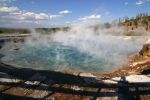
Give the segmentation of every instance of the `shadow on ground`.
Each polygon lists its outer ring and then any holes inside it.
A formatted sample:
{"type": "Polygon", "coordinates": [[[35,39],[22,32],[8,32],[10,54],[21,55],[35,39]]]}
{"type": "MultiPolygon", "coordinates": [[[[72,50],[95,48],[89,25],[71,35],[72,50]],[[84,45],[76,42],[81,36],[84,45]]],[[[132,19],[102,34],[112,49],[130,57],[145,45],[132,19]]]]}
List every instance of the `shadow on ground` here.
{"type": "MultiPolygon", "coordinates": [[[[63,100],[83,100],[81,99],[88,100],[93,100],[105,98],[109,98],[111,100],[138,100],[142,99],[144,100],[149,99],[150,95],[150,83],[131,83],[127,82],[125,77],[122,77],[120,81],[116,84],[107,84],[102,82],[102,80],[98,80],[94,78],[90,77],[82,77],[78,75],[65,74],[65,73],[58,72],[47,70],[37,70],[29,68],[17,68],[13,66],[8,65],[1,62],[0,63],[0,99],[3,100],[30,100],[34,99],[51,100],[58,100],[56,99],[63,100]],[[90,83],[84,80],[94,80],[94,82],[90,83]]],[[[3,56],[4,55],[0,55],[2,58],[3,56]]]]}

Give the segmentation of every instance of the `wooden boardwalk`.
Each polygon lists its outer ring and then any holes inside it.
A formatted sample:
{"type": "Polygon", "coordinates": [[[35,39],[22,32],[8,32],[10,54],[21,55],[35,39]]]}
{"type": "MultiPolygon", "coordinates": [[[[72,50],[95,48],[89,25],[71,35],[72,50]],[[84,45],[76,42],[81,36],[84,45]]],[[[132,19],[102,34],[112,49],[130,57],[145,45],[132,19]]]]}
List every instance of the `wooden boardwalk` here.
{"type": "Polygon", "coordinates": [[[107,83],[103,83],[105,82],[101,81],[105,79],[99,79],[91,77],[84,77],[77,75],[66,74],[64,73],[52,71],[44,70],[36,70],[28,68],[18,68],[8,65],[5,64],[1,62],[0,65],[0,100],[33,100],[37,99],[46,100],[149,100],[150,96],[150,83],[148,82],[132,83],[128,83],[128,81],[126,81],[125,77],[121,77],[121,80],[116,83],[118,84],[107,83]]]}

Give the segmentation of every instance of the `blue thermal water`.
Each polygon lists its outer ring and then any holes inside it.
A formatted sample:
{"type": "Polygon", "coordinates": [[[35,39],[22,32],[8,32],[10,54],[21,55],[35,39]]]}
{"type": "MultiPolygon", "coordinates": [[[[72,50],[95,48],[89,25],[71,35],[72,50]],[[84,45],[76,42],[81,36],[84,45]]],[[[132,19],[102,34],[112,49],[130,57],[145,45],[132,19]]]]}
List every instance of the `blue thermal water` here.
{"type": "Polygon", "coordinates": [[[49,46],[37,46],[39,47],[29,46],[24,48],[23,46],[18,50],[13,50],[16,48],[9,48],[9,51],[5,50],[5,54],[7,51],[7,55],[2,59],[3,62],[11,64],[19,65],[25,67],[37,68],[41,68],[53,70],[61,69],[69,67],[71,69],[73,69],[83,71],[105,71],[111,70],[115,67],[110,67],[118,65],[116,64],[108,58],[102,57],[96,57],[88,53],[79,51],[78,49],[73,47],[67,46],[57,43],[53,43],[49,46]]]}
{"type": "Polygon", "coordinates": [[[18,44],[9,45],[9,44],[4,46],[0,51],[0,53],[2,53],[5,55],[1,60],[5,63],[16,65],[23,67],[32,68],[38,68],[54,70],[60,70],[68,68],[74,70],[79,71],[98,72],[106,71],[110,71],[117,68],[122,66],[126,61],[128,56],[134,53],[137,53],[139,49],[139,44],[137,43],[128,42],[123,43],[123,39],[121,45],[115,45],[119,43],[118,42],[113,43],[113,40],[110,44],[110,42],[101,44],[99,44],[98,48],[94,51],[95,48],[91,49],[97,55],[94,55],[91,53],[80,50],[78,47],[69,45],[64,45],[63,43],[55,42],[51,42],[47,44],[49,45],[38,45],[38,46],[22,44],[18,45],[18,44]]]}

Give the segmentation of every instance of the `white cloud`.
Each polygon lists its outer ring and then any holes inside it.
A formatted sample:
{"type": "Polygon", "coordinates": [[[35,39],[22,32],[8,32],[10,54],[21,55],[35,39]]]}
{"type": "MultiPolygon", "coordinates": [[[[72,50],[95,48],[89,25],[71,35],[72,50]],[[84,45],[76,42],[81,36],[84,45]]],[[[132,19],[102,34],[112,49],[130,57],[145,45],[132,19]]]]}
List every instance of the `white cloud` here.
{"type": "Polygon", "coordinates": [[[56,19],[62,16],[63,15],[51,15],[44,13],[38,13],[25,11],[20,9],[16,7],[0,7],[0,26],[7,27],[7,26],[11,27],[10,26],[14,27],[14,25],[16,26],[23,27],[23,25],[28,26],[27,24],[30,24],[31,27],[31,25],[35,26],[36,24],[41,25],[39,24],[43,25],[42,24],[46,25],[48,23],[46,22],[53,21],[55,19],[56,19]]]}
{"type": "Polygon", "coordinates": [[[40,14],[36,14],[35,18],[38,19],[42,20],[43,19],[48,19],[49,17],[47,14],[43,13],[38,13],[40,14]]]}
{"type": "Polygon", "coordinates": [[[18,9],[20,8],[15,7],[0,7],[0,13],[13,13],[21,11],[18,9]]]}
{"type": "Polygon", "coordinates": [[[62,15],[71,13],[71,11],[67,10],[62,10],[64,11],[61,11],[58,13],[62,15]]]}
{"type": "MultiPolygon", "coordinates": [[[[28,27],[33,25],[33,27],[38,24],[38,25],[42,25],[53,24],[50,22],[56,22],[56,19],[60,18],[67,14],[71,13],[72,12],[68,10],[64,10],[57,13],[59,14],[52,15],[54,14],[49,14],[41,12],[37,13],[23,10],[18,8],[19,7],[9,7],[7,4],[17,0],[0,0],[0,27],[12,27],[16,26],[21,27],[27,26],[28,27]]],[[[31,3],[32,4],[33,4],[32,0],[31,3]]]]}
{"type": "Polygon", "coordinates": [[[84,16],[84,17],[77,19],[85,22],[87,21],[90,20],[99,20],[101,17],[101,15],[96,15],[95,14],[88,16],[84,16]]]}
{"type": "Polygon", "coordinates": [[[22,14],[23,19],[29,19],[33,20],[31,19],[36,20],[48,20],[49,19],[49,15],[48,15],[44,13],[37,13],[31,12],[27,12],[22,14]]]}
{"type": "Polygon", "coordinates": [[[136,3],[137,6],[141,6],[146,3],[144,2],[146,1],[140,0],[138,0],[136,3]]]}
{"type": "Polygon", "coordinates": [[[150,2],[150,0],[137,0],[137,2],[135,4],[138,6],[142,6],[147,3],[150,2]]]}
{"type": "Polygon", "coordinates": [[[62,16],[60,15],[51,15],[49,16],[50,20],[59,18],[60,17],[62,16]]]}
{"type": "Polygon", "coordinates": [[[21,16],[23,20],[24,19],[25,21],[25,19],[30,20],[35,19],[36,14],[32,12],[25,12],[27,13],[23,13],[21,16]]]}
{"type": "Polygon", "coordinates": [[[22,20],[34,20],[32,21],[37,20],[45,20],[49,18],[49,16],[48,15],[44,13],[40,13],[28,12],[20,12],[18,13],[10,13],[6,15],[1,15],[0,17],[3,18],[13,20],[11,19],[22,20]]]}

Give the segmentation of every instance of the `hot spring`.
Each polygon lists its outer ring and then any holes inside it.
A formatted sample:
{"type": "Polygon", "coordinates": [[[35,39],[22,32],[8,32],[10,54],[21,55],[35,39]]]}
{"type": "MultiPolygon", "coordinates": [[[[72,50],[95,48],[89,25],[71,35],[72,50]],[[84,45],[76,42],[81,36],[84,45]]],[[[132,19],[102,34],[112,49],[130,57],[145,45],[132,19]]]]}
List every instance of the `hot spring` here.
{"type": "Polygon", "coordinates": [[[6,56],[2,58],[2,62],[13,65],[16,65],[29,68],[38,68],[54,70],[62,70],[67,68],[78,71],[94,72],[109,71],[113,70],[120,67],[126,63],[127,61],[127,57],[132,54],[137,53],[140,47],[139,48],[139,44],[134,41],[123,40],[121,37],[119,40],[117,36],[112,43],[108,42],[102,42],[102,41],[99,43],[95,41],[80,41],[80,42],[77,47],[69,42],[69,44],[64,43],[60,42],[48,42],[43,44],[39,44],[39,43],[32,45],[27,44],[29,43],[10,43],[4,46],[1,50],[1,52],[6,56]],[[121,38],[122,43],[117,43],[121,38]],[[87,42],[85,47],[83,46],[84,42],[87,42]],[[94,42],[96,42],[96,46],[94,42]]]}
{"type": "Polygon", "coordinates": [[[131,55],[138,52],[142,46],[145,40],[141,39],[126,39],[130,37],[122,36],[114,36],[108,33],[121,33],[119,29],[113,28],[113,30],[109,30],[101,29],[95,32],[94,29],[92,29],[88,27],[84,27],[78,26],[80,27],[75,27],[71,29],[71,30],[67,32],[61,31],[51,34],[41,34],[35,31],[32,32],[31,36],[26,38],[24,43],[6,43],[0,51],[0,53],[4,54],[5,56],[0,60],[3,62],[12,65],[16,65],[21,67],[34,68],[38,68],[52,70],[57,70],[70,69],[75,71],[96,72],[111,71],[113,70],[121,67],[127,63],[129,55],[131,55]]]}

